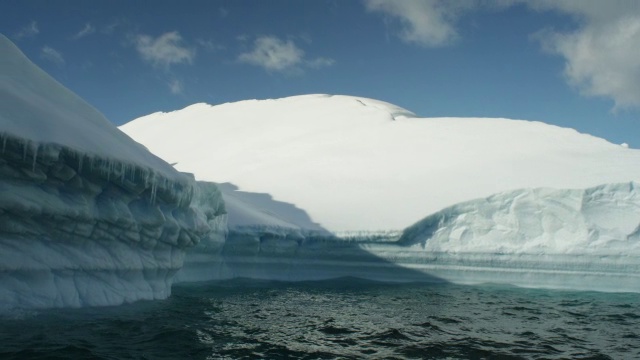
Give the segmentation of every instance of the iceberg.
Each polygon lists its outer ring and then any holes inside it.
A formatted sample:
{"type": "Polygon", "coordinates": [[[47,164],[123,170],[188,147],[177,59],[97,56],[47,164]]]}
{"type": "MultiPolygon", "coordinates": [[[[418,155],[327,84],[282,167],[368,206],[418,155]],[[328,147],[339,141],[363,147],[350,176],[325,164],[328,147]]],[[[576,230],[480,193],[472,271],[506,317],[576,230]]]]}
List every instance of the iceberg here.
{"type": "Polygon", "coordinates": [[[408,110],[377,100],[350,96],[308,95],[272,100],[254,100],[218,105],[196,104],[172,113],[155,113],[130,122],[118,130],[96,110],[30,62],[8,39],[0,37],[0,309],[97,306],[169,297],[173,282],[243,277],[297,281],[352,276],[374,280],[448,282],[471,284],[491,282],[523,286],[587,290],[640,292],[640,151],[571,130],[532,121],[476,118],[420,118],[408,110]]]}
{"type": "Polygon", "coordinates": [[[180,170],[194,173],[197,180],[218,182],[228,213],[228,232],[222,246],[209,251],[189,253],[179,281],[245,277],[286,280],[305,280],[347,276],[389,281],[446,281],[468,284],[491,282],[523,286],[610,291],[638,291],[638,206],[637,185],[640,180],[640,151],[572,130],[534,121],[485,118],[421,118],[406,109],[380,101],[360,97],[316,94],[269,100],[251,100],[218,105],[196,104],[175,112],[150,114],[123,125],[121,129],[180,170]],[[192,267],[190,258],[198,258],[198,268],[192,267]]]}
{"type": "Polygon", "coordinates": [[[0,276],[0,311],[16,307],[35,308],[112,305],[144,299],[161,299],[169,296],[174,274],[181,268],[186,250],[202,241],[214,243],[224,229],[225,207],[214,184],[195,183],[194,176],[180,173],[117,129],[96,110],[33,64],[5,37],[0,35],[0,276]]]}

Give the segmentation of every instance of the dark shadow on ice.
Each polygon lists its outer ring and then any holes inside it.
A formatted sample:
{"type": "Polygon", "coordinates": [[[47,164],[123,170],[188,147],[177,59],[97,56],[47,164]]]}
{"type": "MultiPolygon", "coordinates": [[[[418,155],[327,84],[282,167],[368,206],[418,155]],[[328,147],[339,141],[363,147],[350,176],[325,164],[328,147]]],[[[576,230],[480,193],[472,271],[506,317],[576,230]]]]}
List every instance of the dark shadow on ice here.
{"type": "Polygon", "coordinates": [[[410,258],[403,247],[398,244],[398,235],[385,237],[378,234],[368,234],[364,232],[346,239],[338,237],[314,221],[305,210],[292,204],[275,200],[270,194],[239,191],[238,187],[230,183],[217,184],[223,195],[229,218],[229,234],[220,255],[220,262],[215,279],[234,278],[244,278],[291,281],[322,280],[347,277],[354,277],[367,280],[401,282],[423,282],[442,283],[446,281],[438,277],[411,268],[411,261],[402,266],[397,263],[410,258]]]}
{"type": "Polygon", "coordinates": [[[257,214],[245,214],[250,208],[265,215],[262,219],[254,219],[266,222],[271,222],[275,225],[282,221],[282,225],[288,224],[292,226],[319,232],[325,232],[327,235],[331,233],[322,228],[320,224],[313,222],[308,213],[292,204],[274,200],[270,194],[266,193],[257,193],[240,191],[238,186],[231,183],[218,183],[218,187],[225,197],[225,201],[229,215],[231,225],[248,225],[252,220],[245,217],[257,214]],[[243,205],[248,206],[245,209],[243,205]]]}

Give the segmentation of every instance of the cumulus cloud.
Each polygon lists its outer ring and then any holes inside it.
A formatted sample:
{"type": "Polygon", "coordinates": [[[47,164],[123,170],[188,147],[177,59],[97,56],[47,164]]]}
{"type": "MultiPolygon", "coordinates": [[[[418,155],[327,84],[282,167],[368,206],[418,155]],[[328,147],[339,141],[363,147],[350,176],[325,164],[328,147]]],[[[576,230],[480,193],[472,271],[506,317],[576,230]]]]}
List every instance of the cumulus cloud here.
{"type": "Polygon", "coordinates": [[[163,67],[168,69],[171,65],[185,63],[191,63],[196,55],[194,50],[183,45],[183,39],[177,31],[173,31],[161,35],[156,38],[151,36],[142,34],[135,36],[134,41],[135,46],[142,59],[150,63],[155,66],[163,67]]]}
{"type": "Polygon", "coordinates": [[[238,61],[249,64],[261,67],[268,71],[277,71],[282,72],[286,71],[299,70],[302,66],[316,69],[319,68],[333,65],[335,61],[328,58],[305,59],[305,52],[301,49],[291,40],[282,40],[274,36],[261,36],[255,40],[251,51],[243,53],[238,56],[238,61]]]}
{"type": "Polygon", "coordinates": [[[290,40],[284,41],[272,36],[264,36],[256,39],[253,50],[249,52],[241,54],[238,58],[239,61],[265,68],[266,70],[281,71],[292,68],[300,64],[304,56],[304,51],[300,49],[290,40]]]}
{"type": "Polygon", "coordinates": [[[93,34],[96,30],[94,26],[90,23],[86,23],[84,27],[78,32],[73,36],[73,39],[79,39],[87,36],[93,34]]]}
{"type": "Polygon", "coordinates": [[[640,35],[640,2],[620,0],[477,0],[463,1],[425,0],[363,0],[367,11],[381,13],[400,22],[401,28],[399,35],[403,41],[427,47],[448,46],[460,36],[456,28],[459,17],[470,10],[505,9],[517,4],[526,6],[533,11],[554,11],[568,16],[574,20],[575,28],[570,31],[560,31],[548,28],[537,33],[534,38],[539,40],[544,50],[564,58],[565,62],[564,72],[567,82],[585,96],[594,96],[610,98],[616,103],[614,109],[629,107],[640,107],[640,35]]]}
{"type": "Polygon", "coordinates": [[[382,13],[399,21],[401,25],[399,36],[403,41],[427,47],[435,47],[448,45],[455,41],[459,36],[454,24],[462,13],[474,7],[476,3],[472,1],[413,0],[365,0],[365,6],[368,11],[382,13]]]}
{"type": "Polygon", "coordinates": [[[568,82],[584,95],[611,98],[615,104],[614,109],[633,107],[640,107],[640,27],[640,2],[609,2],[592,1],[576,2],[566,1],[546,2],[530,5],[536,9],[560,11],[576,17],[580,24],[577,29],[569,32],[560,32],[549,28],[535,35],[545,50],[563,57],[565,61],[564,74],[568,82]]]}
{"type": "Polygon", "coordinates": [[[36,21],[31,21],[30,23],[19,30],[14,36],[14,38],[19,39],[31,37],[35,36],[40,32],[36,21]]]}
{"type": "Polygon", "coordinates": [[[224,45],[218,43],[212,40],[198,39],[197,38],[196,42],[198,46],[209,52],[214,52],[225,49],[224,45]]]}
{"type": "Polygon", "coordinates": [[[46,59],[54,63],[59,66],[63,66],[65,62],[64,58],[60,52],[48,46],[44,46],[41,50],[41,56],[46,59]]]}

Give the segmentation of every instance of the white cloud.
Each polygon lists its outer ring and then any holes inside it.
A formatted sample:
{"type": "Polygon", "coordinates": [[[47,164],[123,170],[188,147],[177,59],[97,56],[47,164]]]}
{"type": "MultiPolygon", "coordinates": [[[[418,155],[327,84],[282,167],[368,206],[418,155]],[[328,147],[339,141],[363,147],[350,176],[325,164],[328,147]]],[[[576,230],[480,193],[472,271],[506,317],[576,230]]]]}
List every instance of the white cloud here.
{"type": "Polygon", "coordinates": [[[624,14],[637,14],[640,9],[640,3],[636,1],[614,0],[603,1],[599,0],[504,0],[498,2],[506,6],[520,3],[525,4],[530,8],[539,11],[556,11],[571,15],[577,19],[591,23],[597,23],[608,22],[617,18],[624,14]]]}
{"type": "Polygon", "coordinates": [[[169,88],[172,94],[182,94],[184,89],[182,81],[178,80],[179,79],[174,79],[168,83],[169,88]]]}
{"type": "Polygon", "coordinates": [[[189,48],[183,45],[182,38],[177,31],[174,31],[163,34],[156,38],[146,35],[138,35],[133,39],[137,50],[140,55],[145,61],[149,62],[155,66],[161,66],[167,68],[174,64],[191,63],[195,56],[195,50],[189,48]]]}
{"type": "Polygon", "coordinates": [[[413,0],[365,0],[366,10],[373,12],[380,12],[400,21],[402,29],[399,35],[403,41],[429,47],[445,46],[455,41],[459,36],[454,26],[457,19],[463,12],[474,7],[477,2],[471,1],[413,0]]]}
{"type": "Polygon", "coordinates": [[[311,68],[318,69],[324,67],[333,66],[331,65],[335,64],[335,60],[328,58],[327,58],[320,57],[309,61],[307,61],[307,66],[311,68]]]}
{"type": "Polygon", "coordinates": [[[72,37],[75,39],[79,39],[92,34],[96,31],[95,27],[90,23],[86,23],[84,27],[72,37]]]}
{"type": "Polygon", "coordinates": [[[226,49],[225,48],[225,46],[213,41],[213,40],[198,39],[197,41],[196,39],[196,43],[205,50],[209,52],[214,52],[222,50],[226,49]]]}
{"type": "Polygon", "coordinates": [[[253,50],[239,55],[238,60],[241,62],[261,67],[268,71],[293,71],[300,70],[301,66],[316,68],[325,67],[334,64],[334,60],[327,58],[318,58],[309,60],[305,59],[305,53],[302,49],[298,48],[292,40],[282,40],[274,36],[261,36],[255,40],[253,50]]]}
{"type": "Polygon", "coordinates": [[[116,19],[112,21],[112,22],[105,26],[101,29],[101,33],[109,35],[110,34],[114,33],[115,30],[123,25],[123,20],[121,19],[116,19]]]}
{"type": "Polygon", "coordinates": [[[563,57],[565,61],[564,73],[568,83],[576,88],[583,95],[611,98],[615,104],[615,109],[635,106],[640,108],[640,14],[640,1],[608,0],[485,0],[454,1],[434,0],[364,0],[365,7],[369,11],[382,13],[401,22],[402,28],[399,36],[405,42],[430,47],[449,45],[459,37],[456,27],[456,22],[463,13],[474,9],[495,10],[504,9],[517,4],[526,6],[535,11],[553,11],[567,15],[574,20],[575,28],[571,31],[544,30],[535,35],[546,51],[563,57]]]}
{"type": "Polygon", "coordinates": [[[281,71],[293,68],[300,64],[304,56],[304,51],[300,49],[290,40],[284,41],[272,36],[265,36],[255,39],[253,51],[241,54],[238,58],[239,61],[254,65],[263,67],[267,70],[276,71],[281,71]]]}
{"type": "Polygon", "coordinates": [[[603,1],[585,1],[581,2],[569,1],[530,2],[531,7],[538,10],[553,10],[574,16],[579,22],[578,28],[569,32],[560,32],[548,29],[537,34],[536,37],[547,51],[562,56],[565,60],[564,74],[568,82],[584,95],[611,98],[615,104],[614,109],[633,107],[640,107],[640,38],[640,2],[603,1]]]}
{"type": "Polygon", "coordinates": [[[32,37],[36,35],[40,32],[36,21],[31,21],[30,23],[19,30],[14,36],[17,39],[32,37]]]}
{"type": "Polygon", "coordinates": [[[44,46],[41,51],[41,56],[46,59],[54,63],[59,66],[63,66],[65,62],[64,58],[60,52],[48,46],[44,46]]]}

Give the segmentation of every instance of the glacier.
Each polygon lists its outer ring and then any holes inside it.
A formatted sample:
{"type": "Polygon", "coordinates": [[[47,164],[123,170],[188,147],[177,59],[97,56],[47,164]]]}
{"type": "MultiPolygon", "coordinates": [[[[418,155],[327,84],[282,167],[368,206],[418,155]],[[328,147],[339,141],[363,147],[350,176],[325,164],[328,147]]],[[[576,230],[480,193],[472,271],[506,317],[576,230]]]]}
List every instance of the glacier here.
{"type": "Polygon", "coordinates": [[[202,241],[213,243],[224,233],[224,204],[214,184],[196,183],[192,175],[180,173],[117,129],[96,110],[33,64],[5,37],[0,34],[0,140],[1,144],[0,171],[0,309],[66,307],[113,305],[144,299],[163,299],[170,295],[173,276],[182,266],[186,250],[202,241]]]}

